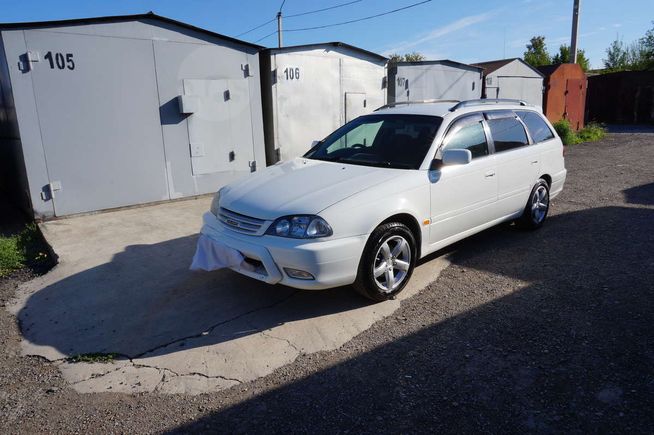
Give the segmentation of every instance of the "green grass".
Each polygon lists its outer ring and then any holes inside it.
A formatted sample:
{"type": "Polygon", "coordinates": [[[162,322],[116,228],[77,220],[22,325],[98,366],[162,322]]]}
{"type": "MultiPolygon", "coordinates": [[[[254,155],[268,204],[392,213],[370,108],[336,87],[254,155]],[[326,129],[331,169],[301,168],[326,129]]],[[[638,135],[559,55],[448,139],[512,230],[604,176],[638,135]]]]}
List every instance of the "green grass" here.
{"type": "Polygon", "coordinates": [[[588,123],[581,131],[577,132],[577,136],[580,142],[592,142],[600,140],[605,137],[606,133],[606,129],[600,124],[596,123],[588,123]]]}
{"type": "Polygon", "coordinates": [[[589,123],[582,129],[576,132],[572,129],[568,120],[563,119],[555,123],[554,122],[554,127],[561,139],[564,145],[572,145],[584,142],[593,142],[602,139],[606,133],[606,129],[601,124],[595,123],[589,123]]]}
{"type": "Polygon", "coordinates": [[[17,270],[21,269],[27,266],[35,266],[44,263],[48,258],[48,254],[44,251],[41,236],[35,223],[26,226],[20,233],[10,236],[0,236],[0,277],[6,276],[17,270]]]}
{"type": "Polygon", "coordinates": [[[113,363],[118,355],[117,353],[88,353],[84,354],[79,354],[68,358],[69,362],[77,363],[81,362],[88,363],[113,363]]]}
{"type": "Polygon", "coordinates": [[[21,269],[23,267],[26,260],[24,252],[19,247],[19,236],[12,236],[10,237],[0,237],[0,277],[6,276],[15,270],[21,269]]]}

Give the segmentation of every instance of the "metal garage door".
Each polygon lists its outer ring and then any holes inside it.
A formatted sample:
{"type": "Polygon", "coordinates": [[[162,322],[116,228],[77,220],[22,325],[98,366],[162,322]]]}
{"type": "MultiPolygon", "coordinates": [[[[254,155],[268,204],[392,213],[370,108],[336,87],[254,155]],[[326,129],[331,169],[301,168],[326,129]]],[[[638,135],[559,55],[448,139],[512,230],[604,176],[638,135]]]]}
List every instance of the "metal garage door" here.
{"type": "Polygon", "coordinates": [[[63,215],[168,199],[158,100],[151,41],[68,34],[35,30],[24,32],[29,51],[38,53],[40,61],[33,63],[32,78],[49,177],[53,191],[56,215],[63,215]]]}
{"type": "Polygon", "coordinates": [[[366,93],[359,93],[345,92],[345,121],[346,123],[362,115],[369,113],[371,111],[367,108],[366,93]]]}
{"type": "Polygon", "coordinates": [[[573,128],[577,130],[583,127],[584,115],[583,105],[585,101],[584,88],[584,80],[578,79],[570,79],[566,81],[565,104],[565,109],[564,114],[565,118],[569,120],[573,128]]]}
{"type": "Polygon", "coordinates": [[[201,175],[247,168],[250,162],[254,160],[254,154],[251,130],[251,119],[249,107],[249,95],[248,84],[245,79],[235,80],[215,80],[183,79],[184,96],[192,97],[197,106],[188,119],[188,131],[193,175],[201,175]]]}
{"type": "Polygon", "coordinates": [[[287,54],[277,54],[275,58],[276,84],[273,89],[275,96],[276,132],[277,136],[275,142],[279,146],[281,159],[286,160],[306,153],[314,140],[321,140],[341,125],[341,116],[343,112],[340,87],[339,59],[315,56],[287,54]]]}

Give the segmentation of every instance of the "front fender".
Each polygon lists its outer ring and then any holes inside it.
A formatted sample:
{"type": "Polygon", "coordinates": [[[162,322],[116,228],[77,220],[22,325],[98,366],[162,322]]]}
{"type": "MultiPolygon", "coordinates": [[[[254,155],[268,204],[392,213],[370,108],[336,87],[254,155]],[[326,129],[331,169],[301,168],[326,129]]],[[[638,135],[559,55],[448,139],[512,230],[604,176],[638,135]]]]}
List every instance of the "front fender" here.
{"type": "MultiPolygon", "coordinates": [[[[430,217],[430,186],[427,171],[408,171],[407,177],[400,177],[367,189],[330,206],[319,213],[333,228],[335,238],[368,235],[381,223],[396,214],[407,214],[413,217],[419,224],[430,217]]],[[[428,231],[428,226],[421,226],[422,232],[422,240],[428,240],[423,231],[428,231]]]]}

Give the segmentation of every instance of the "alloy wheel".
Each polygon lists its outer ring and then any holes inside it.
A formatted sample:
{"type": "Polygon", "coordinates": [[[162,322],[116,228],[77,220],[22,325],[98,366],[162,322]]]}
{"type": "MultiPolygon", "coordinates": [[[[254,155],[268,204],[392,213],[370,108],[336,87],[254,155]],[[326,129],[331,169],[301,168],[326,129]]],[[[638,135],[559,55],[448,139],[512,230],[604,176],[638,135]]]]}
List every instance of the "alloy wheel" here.
{"type": "Polygon", "coordinates": [[[531,212],[534,223],[539,224],[543,221],[547,213],[549,205],[549,197],[547,187],[541,184],[535,191],[532,197],[531,206],[531,212]]]}
{"type": "Polygon", "coordinates": [[[409,243],[402,236],[396,235],[385,240],[377,251],[372,272],[375,281],[381,290],[386,293],[391,293],[401,285],[406,278],[410,269],[411,259],[411,251],[409,243]]]}

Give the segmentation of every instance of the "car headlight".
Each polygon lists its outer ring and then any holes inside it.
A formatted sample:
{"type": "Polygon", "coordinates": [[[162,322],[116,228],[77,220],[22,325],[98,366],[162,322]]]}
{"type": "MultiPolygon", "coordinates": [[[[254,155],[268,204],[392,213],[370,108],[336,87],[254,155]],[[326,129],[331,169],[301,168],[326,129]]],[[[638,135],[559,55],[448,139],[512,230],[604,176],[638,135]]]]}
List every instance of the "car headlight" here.
{"type": "Polygon", "coordinates": [[[218,190],[215,194],[212,200],[210,208],[211,213],[215,216],[218,216],[219,208],[219,203],[221,190],[218,190]]]}
{"type": "Polygon", "coordinates": [[[321,217],[313,215],[296,215],[292,216],[285,216],[277,219],[273,223],[267,230],[266,234],[283,237],[296,238],[315,238],[332,236],[333,232],[329,224],[321,217]]]}

